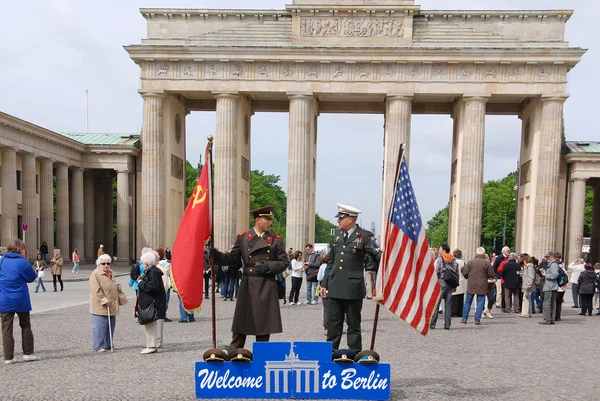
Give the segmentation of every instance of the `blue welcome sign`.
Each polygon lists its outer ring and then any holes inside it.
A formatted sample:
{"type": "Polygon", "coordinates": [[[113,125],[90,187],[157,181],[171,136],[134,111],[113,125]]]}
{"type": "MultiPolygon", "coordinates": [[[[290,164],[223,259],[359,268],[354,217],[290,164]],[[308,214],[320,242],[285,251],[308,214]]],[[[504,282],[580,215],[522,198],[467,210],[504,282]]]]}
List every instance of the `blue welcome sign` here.
{"type": "Polygon", "coordinates": [[[253,362],[196,362],[195,368],[196,386],[196,397],[205,399],[214,398],[276,398],[384,400],[390,400],[390,365],[382,363],[372,364],[349,362],[331,362],[332,348],[330,342],[254,342],[253,347],[253,362]]]}

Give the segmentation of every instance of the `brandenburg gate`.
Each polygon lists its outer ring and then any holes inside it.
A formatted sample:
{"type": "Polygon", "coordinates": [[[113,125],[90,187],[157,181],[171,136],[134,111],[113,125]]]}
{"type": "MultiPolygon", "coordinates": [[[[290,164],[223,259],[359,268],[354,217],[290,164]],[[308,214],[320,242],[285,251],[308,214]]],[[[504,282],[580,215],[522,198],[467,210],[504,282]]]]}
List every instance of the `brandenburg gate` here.
{"type": "Polygon", "coordinates": [[[376,113],[385,115],[383,158],[383,214],[387,211],[390,200],[399,145],[404,142],[410,155],[411,114],[449,114],[453,119],[450,203],[449,242],[471,258],[479,244],[481,231],[485,117],[490,114],[515,115],[522,120],[520,164],[521,177],[518,192],[518,227],[517,250],[539,256],[560,246],[559,184],[563,113],[568,71],[579,62],[585,50],[572,47],[564,39],[565,26],[573,11],[525,11],[423,10],[411,0],[295,0],[283,10],[141,9],[147,24],[147,38],[125,49],[141,69],[141,94],[143,98],[141,222],[142,242],[151,246],[172,245],[184,207],[185,187],[185,140],[205,140],[201,138],[185,138],[185,116],[193,110],[216,111],[214,208],[216,247],[227,248],[232,244],[237,233],[248,229],[251,158],[251,122],[254,111],[289,111],[289,155],[287,201],[287,246],[297,249],[314,240],[317,121],[320,113],[376,113]]]}

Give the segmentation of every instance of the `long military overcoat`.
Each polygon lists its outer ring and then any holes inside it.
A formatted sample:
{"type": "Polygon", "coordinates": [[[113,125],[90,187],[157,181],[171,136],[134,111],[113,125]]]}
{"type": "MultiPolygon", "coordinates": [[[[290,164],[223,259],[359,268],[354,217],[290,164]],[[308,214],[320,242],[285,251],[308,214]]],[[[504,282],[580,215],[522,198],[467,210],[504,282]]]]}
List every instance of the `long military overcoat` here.
{"type": "Polygon", "coordinates": [[[372,233],[357,226],[352,233],[345,241],[342,232],[337,232],[334,236],[329,256],[329,261],[325,271],[324,277],[321,283],[321,287],[327,289],[328,298],[333,298],[351,300],[363,299],[366,294],[364,276],[365,264],[365,258],[367,254],[375,258],[377,246],[375,241],[372,237],[372,233]]]}
{"type": "Polygon", "coordinates": [[[253,229],[239,235],[230,253],[216,252],[215,263],[223,265],[243,264],[243,275],[236,304],[232,326],[232,332],[249,335],[260,335],[278,333],[282,332],[282,325],[279,302],[277,284],[274,277],[286,270],[289,262],[281,237],[269,232],[259,237],[253,229]],[[254,271],[254,267],[263,262],[270,267],[270,272],[266,275],[257,275],[254,271]]]}

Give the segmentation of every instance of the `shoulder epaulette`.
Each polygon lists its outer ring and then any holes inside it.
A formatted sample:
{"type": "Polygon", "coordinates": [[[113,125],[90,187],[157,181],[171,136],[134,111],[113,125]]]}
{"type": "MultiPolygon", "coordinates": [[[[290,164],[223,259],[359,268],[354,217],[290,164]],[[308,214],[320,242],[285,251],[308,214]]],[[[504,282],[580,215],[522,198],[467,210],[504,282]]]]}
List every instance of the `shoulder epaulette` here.
{"type": "Polygon", "coordinates": [[[239,234],[236,236],[240,237],[244,236],[248,233],[246,232],[244,232],[239,234]]]}
{"type": "Polygon", "coordinates": [[[282,239],[282,237],[280,235],[273,233],[273,237],[277,238],[278,239],[282,239]]]}

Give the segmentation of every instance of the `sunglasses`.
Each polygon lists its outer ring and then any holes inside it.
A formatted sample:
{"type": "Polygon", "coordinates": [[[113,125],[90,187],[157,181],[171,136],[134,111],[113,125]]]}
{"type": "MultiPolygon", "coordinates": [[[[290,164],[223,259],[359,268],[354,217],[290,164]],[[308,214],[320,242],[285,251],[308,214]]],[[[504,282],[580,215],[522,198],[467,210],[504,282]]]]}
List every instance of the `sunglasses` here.
{"type": "Polygon", "coordinates": [[[102,262],[99,264],[104,265],[111,265],[111,262],[102,262]]]}

